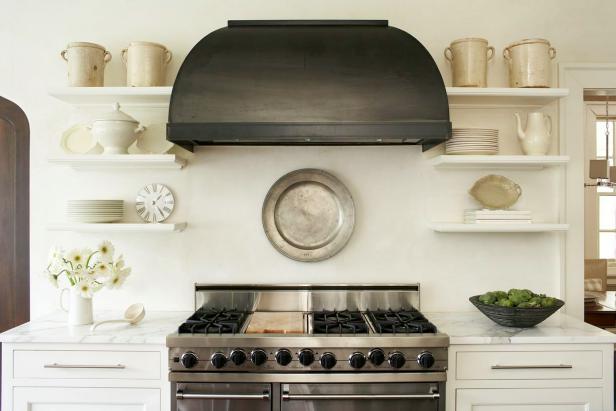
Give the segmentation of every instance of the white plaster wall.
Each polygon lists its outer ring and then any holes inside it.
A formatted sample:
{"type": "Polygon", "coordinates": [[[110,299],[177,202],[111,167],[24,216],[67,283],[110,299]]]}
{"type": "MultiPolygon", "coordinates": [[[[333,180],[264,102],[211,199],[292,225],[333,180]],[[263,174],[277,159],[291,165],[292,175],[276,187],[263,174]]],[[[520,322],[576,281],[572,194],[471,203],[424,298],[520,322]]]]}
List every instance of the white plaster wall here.
{"type": "MultiPolygon", "coordinates": [[[[56,307],[57,294],[40,275],[49,247],[56,244],[67,247],[97,244],[103,237],[113,241],[135,271],[123,290],[96,295],[95,307],[121,307],[139,299],[150,309],[191,309],[193,282],[315,282],[421,282],[424,310],[472,310],[467,297],[490,288],[526,287],[553,294],[559,294],[561,247],[557,234],[482,235],[436,234],[427,228],[428,219],[458,219],[463,209],[474,205],[465,191],[484,171],[435,171],[424,159],[419,147],[260,148],[220,147],[200,149],[184,171],[77,172],[48,164],[46,158],[57,149],[60,132],[67,127],[70,108],[46,95],[48,87],[65,83],[65,65],[58,55],[68,41],[94,41],[106,46],[115,56],[106,71],[106,85],[123,85],[125,75],[118,53],[130,40],[150,40],[166,44],[175,54],[169,74],[173,77],[185,55],[198,40],[230,19],[343,18],[381,18],[419,38],[434,56],[447,82],[451,78],[441,51],[451,40],[465,36],[485,36],[499,52],[490,67],[489,85],[506,86],[506,70],[499,51],[509,42],[528,37],[546,37],[557,48],[559,61],[616,62],[615,48],[609,46],[616,33],[616,3],[610,0],[476,1],[288,1],[207,1],[121,0],[78,2],[66,0],[46,1],[24,0],[3,5],[4,22],[0,27],[0,94],[19,103],[29,116],[31,128],[31,254],[32,314],[34,318],[56,307]],[[325,262],[310,264],[294,262],[277,253],[269,244],[260,226],[261,202],[270,185],[284,173],[302,167],[320,167],[332,172],[348,185],[357,203],[357,228],[348,245],[339,255],[325,262]],[[179,201],[172,220],[190,223],[185,233],[166,235],[120,234],[106,235],[47,232],[47,223],[62,220],[65,199],[107,196],[131,201],[141,185],[156,181],[170,185],[179,201]]],[[[525,191],[518,207],[531,209],[539,221],[555,221],[559,211],[558,175],[555,169],[539,173],[518,171],[501,173],[520,183],[525,191]]],[[[506,152],[517,153],[511,111],[453,111],[454,126],[485,124],[500,127],[506,152]]],[[[164,113],[132,113],[148,120],[164,117],[164,113]]],[[[128,219],[137,219],[131,210],[128,219]]]]}

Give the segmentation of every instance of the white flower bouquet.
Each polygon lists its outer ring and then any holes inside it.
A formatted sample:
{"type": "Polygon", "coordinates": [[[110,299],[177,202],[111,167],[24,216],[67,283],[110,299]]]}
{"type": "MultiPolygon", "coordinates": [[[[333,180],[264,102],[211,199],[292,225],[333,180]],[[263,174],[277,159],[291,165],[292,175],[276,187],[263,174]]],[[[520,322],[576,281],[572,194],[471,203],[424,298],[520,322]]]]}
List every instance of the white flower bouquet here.
{"type": "Polygon", "coordinates": [[[112,289],[121,287],[132,270],[126,266],[122,255],[114,259],[114,247],[109,241],[103,241],[96,250],[84,249],[75,249],[67,253],[57,247],[51,250],[45,273],[52,284],[57,288],[63,276],[68,283],[69,287],[79,292],[82,297],[91,298],[94,293],[105,287],[112,289]]]}

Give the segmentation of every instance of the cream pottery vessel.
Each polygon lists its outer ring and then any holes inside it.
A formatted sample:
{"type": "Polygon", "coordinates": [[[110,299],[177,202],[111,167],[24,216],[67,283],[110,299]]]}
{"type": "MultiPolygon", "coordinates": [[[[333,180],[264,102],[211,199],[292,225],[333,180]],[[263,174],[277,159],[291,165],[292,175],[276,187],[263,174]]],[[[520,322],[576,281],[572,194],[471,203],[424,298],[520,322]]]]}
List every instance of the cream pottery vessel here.
{"type": "Polygon", "coordinates": [[[94,120],[91,128],[92,134],[96,140],[103,148],[103,155],[108,154],[128,154],[128,148],[135,142],[137,138],[145,129],[139,122],[119,109],[121,105],[114,103],[114,110],[94,120]]]}
{"type": "Polygon", "coordinates": [[[138,41],[130,43],[128,48],[122,50],[121,57],[127,68],[127,86],[141,87],[160,86],[165,85],[166,72],[167,66],[172,57],[172,53],[163,45],[155,43],[138,41]]]}
{"type": "Polygon", "coordinates": [[[110,61],[112,57],[110,52],[106,51],[104,47],[95,43],[81,42],[72,42],[68,44],[66,49],[61,52],[61,56],[68,64],[68,82],[69,86],[84,87],[99,87],[104,85],[104,71],[106,63],[110,61]]]}
{"type": "Polygon", "coordinates": [[[510,82],[510,87],[550,87],[551,73],[551,60],[556,56],[556,50],[550,45],[549,41],[542,39],[525,39],[512,44],[506,47],[503,51],[503,55],[509,66],[510,82]]]}
{"type": "Polygon", "coordinates": [[[494,47],[488,45],[488,41],[481,38],[464,38],[453,41],[444,51],[445,58],[451,63],[453,72],[452,75],[452,85],[455,87],[486,87],[487,83],[487,63],[494,55],[494,47]]]}
{"type": "Polygon", "coordinates": [[[519,113],[514,113],[517,123],[517,134],[524,154],[529,155],[546,155],[549,151],[551,144],[551,137],[552,125],[550,116],[541,112],[532,112],[527,115],[526,130],[523,129],[521,119],[519,113]]]}
{"type": "Polygon", "coordinates": [[[69,288],[65,288],[61,291],[60,298],[60,305],[61,309],[68,313],[68,325],[81,325],[92,324],[93,318],[92,298],[84,298],[76,287],[69,288]],[[69,291],[69,301],[68,308],[65,307],[63,303],[63,297],[65,292],[69,291]]]}

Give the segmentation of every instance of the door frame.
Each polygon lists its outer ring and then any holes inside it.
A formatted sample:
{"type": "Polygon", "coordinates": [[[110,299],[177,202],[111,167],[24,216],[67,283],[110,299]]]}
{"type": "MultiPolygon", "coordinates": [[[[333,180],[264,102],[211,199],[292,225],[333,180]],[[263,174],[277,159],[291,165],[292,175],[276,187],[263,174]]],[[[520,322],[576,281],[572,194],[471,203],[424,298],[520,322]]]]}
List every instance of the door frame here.
{"type": "Polygon", "coordinates": [[[564,269],[561,278],[561,294],[566,301],[565,310],[568,314],[583,320],[584,316],[584,283],[584,200],[585,162],[584,153],[586,113],[583,92],[585,88],[616,88],[616,64],[604,63],[561,63],[559,67],[559,86],[569,88],[569,95],[559,101],[559,124],[561,153],[571,156],[565,172],[565,203],[561,212],[563,219],[569,223],[570,227],[563,241],[562,265],[564,269]]]}

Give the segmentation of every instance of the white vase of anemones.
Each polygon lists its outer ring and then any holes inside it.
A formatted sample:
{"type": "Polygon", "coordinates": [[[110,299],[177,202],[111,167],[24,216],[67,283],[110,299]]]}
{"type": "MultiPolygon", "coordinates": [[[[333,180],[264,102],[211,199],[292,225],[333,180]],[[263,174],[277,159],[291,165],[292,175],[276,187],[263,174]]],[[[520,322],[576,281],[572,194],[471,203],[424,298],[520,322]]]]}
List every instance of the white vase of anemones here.
{"type": "Polygon", "coordinates": [[[131,272],[130,268],[126,267],[122,256],[114,258],[114,247],[109,241],[103,241],[94,251],[89,249],[74,249],[67,253],[58,248],[51,249],[48,263],[45,272],[49,280],[56,288],[63,287],[60,297],[60,305],[62,309],[68,312],[68,321],[70,325],[81,325],[93,323],[92,308],[92,298],[94,293],[106,287],[112,289],[119,288],[131,272]],[[64,292],[69,292],[70,296],[68,307],[64,306],[63,300],[64,292]]]}

